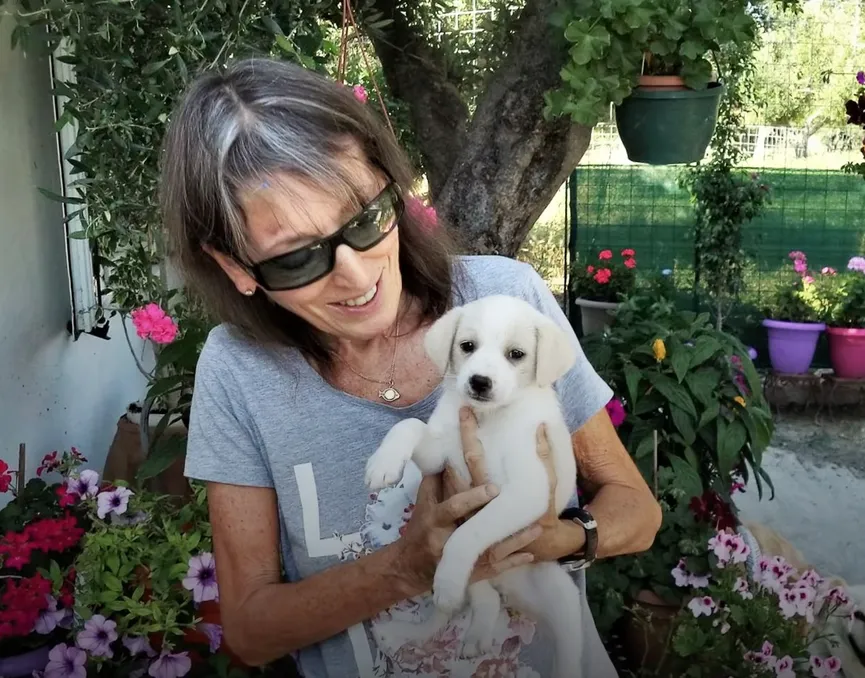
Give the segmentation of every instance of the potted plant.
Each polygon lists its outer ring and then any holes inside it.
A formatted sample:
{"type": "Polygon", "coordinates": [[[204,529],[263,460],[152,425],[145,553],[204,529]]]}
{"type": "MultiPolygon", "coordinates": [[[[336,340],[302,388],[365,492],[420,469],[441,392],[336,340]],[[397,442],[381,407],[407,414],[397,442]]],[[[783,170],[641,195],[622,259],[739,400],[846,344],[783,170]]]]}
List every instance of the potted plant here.
{"type": "Polygon", "coordinates": [[[620,300],[632,292],[635,288],[637,263],[634,249],[627,248],[620,251],[619,259],[615,258],[612,250],[606,249],[598,252],[596,263],[585,265],[575,262],[572,268],[572,278],[571,289],[576,296],[575,303],[581,309],[582,334],[586,335],[601,331],[612,319],[611,311],[615,309],[620,300]]]}
{"type": "MultiPolygon", "coordinates": [[[[569,3],[555,17],[566,41],[571,44],[568,59],[560,72],[562,87],[545,94],[545,114],[551,117],[567,115],[576,123],[591,126],[606,119],[611,104],[615,105],[615,115],[620,137],[631,161],[655,164],[693,163],[702,159],[713,134],[721,97],[727,87],[716,74],[719,57],[725,49],[748,53],[756,46],[759,32],[758,17],[746,0],[721,0],[711,3],[672,3],[659,0],[649,0],[639,3],[569,3]]],[[[735,74],[728,66],[723,69],[727,76],[735,74]]]]}
{"type": "MultiPolygon", "coordinates": [[[[805,374],[811,366],[819,338],[826,326],[822,319],[823,312],[816,277],[809,271],[806,256],[802,251],[793,251],[788,254],[792,263],[787,264],[775,289],[762,324],[767,329],[769,356],[774,372],[786,374],[805,374]]],[[[827,276],[835,271],[826,267],[820,275],[827,276]]]]}
{"type": "Polygon", "coordinates": [[[73,584],[75,577],[73,562],[88,524],[87,518],[74,504],[74,495],[70,494],[65,483],[47,483],[41,475],[54,470],[69,468],[79,455],[74,448],[71,453],[47,455],[35,476],[17,494],[12,489],[12,473],[5,462],[0,461],[0,492],[12,491],[16,495],[0,512],[0,637],[0,674],[6,678],[28,677],[45,668],[51,647],[68,636],[73,616],[73,584]]]}
{"type": "Polygon", "coordinates": [[[672,571],[670,579],[685,591],[682,608],[673,621],[665,649],[663,669],[666,675],[714,678],[721,676],[782,676],[793,678],[837,675],[841,666],[840,659],[821,650],[838,642],[832,629],[844,627],[855,610],[846,591],[829,583],[812,570],[798,572],[782,558],[752,555],[747,538],[729,529],[719,530],[701,545],[708,567],[695,570],[683,558],[672,571]]]}
{"type": "Polygon", "coordinates": [[[761,497],[765,483],[772,490],[771,480],[762,466],[762,456],[773,434],[772,418],[748,349],[732,335],[715,328],[708,315],[679,310],[655,288],[650,295],[634,295],[615,310],[615,322],[607,333],[591,335],[582,341],[588,359],[621,401],[624,412],[617,432],[664,509],[662,527],[649,552],[607,559],[596,564],[588,580],[590,601],[602,632],[622,631],[629,640],[626,652],[642,662],[647,654],[659,658],[659,645],[677,609],[683,604],[683,596],[668,576],[685,553],[695,570],[702,556],[701,546],[712,530],[739,525],[732,494],[753,480],[761,497]],[[654,632],[647,636],[634,627],[635,614],[625,612],[636,605],[656,611],[654,632]]]}
{"type": "Polygon", "coordinates": [[[847,379],[865,379],[865,257],[857,256],[849,260],[847,270],[836,275],[827,286],[827,296],[829,324],[827,330],[831,363],[836,376],[847,379]]]}

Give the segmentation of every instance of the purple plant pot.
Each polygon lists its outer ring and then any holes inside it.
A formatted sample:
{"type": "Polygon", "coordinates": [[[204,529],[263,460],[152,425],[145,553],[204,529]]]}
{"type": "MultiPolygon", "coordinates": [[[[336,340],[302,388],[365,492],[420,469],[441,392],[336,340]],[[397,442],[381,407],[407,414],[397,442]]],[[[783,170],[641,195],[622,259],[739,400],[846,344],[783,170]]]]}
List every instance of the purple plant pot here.
{"type": "Polygon", "coordinates": [[[44,671],[49,661],[49,654],[51,647],[47,645],[26,653],[4,658],[0,658],[0,676],[7,678],[23,678],[32,676],[34,671],[44,671]]]}
{"type": "Polygon", "coordinates": [[[767,328],[769,353],[770,361],[775,372],[787,374],[803,374],[808,371],[812,362],[820,336],[826,327],[824,323],[798,323],[768,319],[764,319],[762,325],[767,328]]]}

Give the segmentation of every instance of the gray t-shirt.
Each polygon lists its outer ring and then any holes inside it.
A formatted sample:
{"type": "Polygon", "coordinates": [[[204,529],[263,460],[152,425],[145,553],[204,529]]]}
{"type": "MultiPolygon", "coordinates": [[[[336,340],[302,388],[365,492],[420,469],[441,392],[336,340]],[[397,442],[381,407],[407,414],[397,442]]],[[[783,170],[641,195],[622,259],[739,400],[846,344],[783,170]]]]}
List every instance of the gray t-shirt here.
{"type": "MultiPolygon", "coordinates": [[[[411,463],[400,485],[371,495],[364,485],[365,463],[390,428],[405,417],[429,418],[440,395],[439,388],[417,403],[401,407],[365,400],[334,389],[293,349],[262,348],[222,325],[211,331],[198,363],[190,422],[185,474],[193,479],[276,489],[280,514],[282,556],[285,580],[297,581],[345,560],[359,557],[396,540],[410,513],[420,477],[411,463]]],[[[508,611],[501,614],[494,652],[488,657],[460,659],[461,639],[469,621],[465,613],[425,643],[406,642],[400,635],[406,624],[429,618],[431,608],[428,596],[404,602],[366,622],[294,655],[305,678],[376,678],[385,676],[549,678],[552,668],[550,637],[534,621],[508,611]]],[[[570,325],[545,283],[530,266],[501,256],[458,257],[456,305],[495,293],[522,297],[569,332],[577,349],[578,363],[556,383],[571,431],[575,431],[606,404],[613,394],[586,360],[570,325]]],[[[581,675],[587,678],[614,678],[616,674],[601,643],[588,607],[584,602],[584,628],[574,632],[582,635],[585,661],[581,675]]],[[[585,595],[584,574],[575,575],[585,595]]]]}

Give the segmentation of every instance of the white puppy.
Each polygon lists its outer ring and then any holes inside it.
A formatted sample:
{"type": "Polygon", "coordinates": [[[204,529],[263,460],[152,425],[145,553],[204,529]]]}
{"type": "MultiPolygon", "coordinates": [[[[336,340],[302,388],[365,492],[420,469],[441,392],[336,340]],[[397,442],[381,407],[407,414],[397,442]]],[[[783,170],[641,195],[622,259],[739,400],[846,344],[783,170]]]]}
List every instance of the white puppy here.
{"type": "Polygon", "coordinates": [[[503,594],[512,607],[547,626],[555,641],[556,676],[562,678],[580,675],[582,649],[579,641],[582,609],[580,591],[568,574],[557,563],[535,563],[505,572],[494,579],[469,585],[470,576],[480,556],[491,546],[538,521],[549,508],[550,485],[547,471],[537,452],[536,435],[539,424],[545,424],[556,474],[555,509],[560,513],[575,493],[576,465],[569,432],[553,383],[573,365],[577,356],[567,334],[551,320],[522,299],[495,294],[451,310],[429,328],[425,341],[426,351],[445,377],[443,394],[427,425],[417,419],[404,420],[392,428],[367,464],[366,483],[373,491],[398,482],[411,459],[425,475],[441,473],[447,463],[467,482],[470,478],[459,435],[459,409],[469,403],[478,419],[478,437],[484,449],[488,480],[499,488],[499,494],[452,533],[445,547],[433,581],[433,601],[440,614],[450,616],[462,607],[468,594],[472,617],[462,654],[473,657],[490,649],[503,594]]]}

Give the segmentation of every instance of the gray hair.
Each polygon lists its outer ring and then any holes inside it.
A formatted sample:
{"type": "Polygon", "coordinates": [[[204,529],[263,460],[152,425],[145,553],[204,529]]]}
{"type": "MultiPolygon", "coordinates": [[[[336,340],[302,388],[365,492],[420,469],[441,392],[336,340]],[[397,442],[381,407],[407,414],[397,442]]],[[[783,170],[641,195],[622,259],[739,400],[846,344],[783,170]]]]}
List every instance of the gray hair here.
{"type": "MultiPolygon", "coordinates": [[[[320,74],[286,62],[257,58],[237,61],[223,70],[205,71],[191,84],[171,118],[164,142],[160,198],[170,252],[184,278],[189,294],[200,299],[215,320],[228,323],[256,340],[297,347],[315,359],[329,363],[328,341],[313,328],[260,293],[249,298],[239,295],[224,272],[202,247],[208,245],[238,260],[248,262],[247,232],[240,194],[284,174],[327,190],[336,200],[359,208],[363,200],[357,176],[350,176],[341,160],[352,142],[357,144],[373,167],[385,172],[408,196],[415,175],[406,156],[383,121],[355,97],[350,89],[320,74]]],[[[400,222],[400,265],[405,291],[418,298],[428,318],[440,316],[451,302],[451,241],[441,226],[431,236],[408,210],[400,222]]]]}

